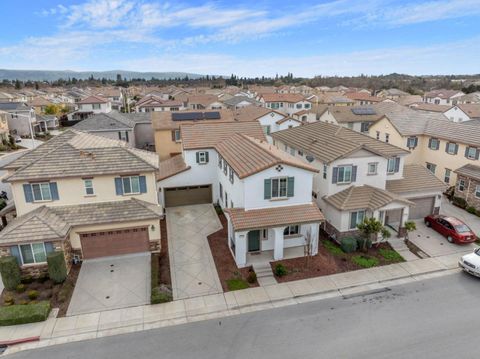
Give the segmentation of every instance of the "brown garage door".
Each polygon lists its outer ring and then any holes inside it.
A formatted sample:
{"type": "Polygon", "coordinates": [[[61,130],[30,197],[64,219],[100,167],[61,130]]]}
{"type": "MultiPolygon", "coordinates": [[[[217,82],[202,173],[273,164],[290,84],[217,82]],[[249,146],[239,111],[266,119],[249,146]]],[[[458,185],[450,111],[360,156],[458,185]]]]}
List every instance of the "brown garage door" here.
{"type": "Polygon", "coordinates": [[[409,215],[409,219],[421,219],[428,215],[432,214],[433,212],[434,207],[435,197],[425,197],[423,198],[414,198],[408,199],[416,204],[415,205],[415,206],[410,207],[409,215]]]}
{"type": "Polygon", "coordinates": [[[165,188],[165,207],[170,207],[188,205],[208,203],[212,203],[212,196],[211,185],[206,185],[202,186],[179,187],[175,188],[165,188]]]}
{"type": "Polygon", "coordinates": [[[120,255],[141,252],[145,252],[149,250],[149,240],[147,227],[141,227],[139,228],[135,228],[88,233],[82,233],[80,234],[83,256],[84,259],[98,258],[99,257],[120,255]]]}

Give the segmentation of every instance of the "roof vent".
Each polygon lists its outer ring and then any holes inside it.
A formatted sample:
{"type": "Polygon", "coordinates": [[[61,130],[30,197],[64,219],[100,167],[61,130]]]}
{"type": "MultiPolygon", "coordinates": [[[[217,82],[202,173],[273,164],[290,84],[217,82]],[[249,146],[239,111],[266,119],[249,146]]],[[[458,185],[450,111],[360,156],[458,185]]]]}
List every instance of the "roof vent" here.
{"type": "Polygon", "coordinates": [[[306,155],[306,157],[305,157],[307,161],[311,163],[312,162],[314,161],[314,157],[310,155],[306,155]]]}

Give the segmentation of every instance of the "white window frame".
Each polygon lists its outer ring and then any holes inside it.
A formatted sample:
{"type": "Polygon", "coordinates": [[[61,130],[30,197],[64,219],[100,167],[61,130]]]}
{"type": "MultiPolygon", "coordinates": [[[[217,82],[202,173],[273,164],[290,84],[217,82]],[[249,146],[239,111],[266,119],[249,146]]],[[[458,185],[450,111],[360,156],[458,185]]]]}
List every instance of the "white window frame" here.
{"type": "Polygon", "coordinates": [[[181,140],[181,134],[180,129],[176,129],[172,131],[174,131],[174,141],[176,142],[180,142],[181,140]]]}
{"type": "Polygon", "coordinates": [[[263,131],[265,135],[270,135],[271,131],[271,126],[269,125],[263,125],[265,126],[261,126],[263,127],[263,131]]]}
{"type": "Polygon", "coordinates": [[[475,192],[475,196],[476,198],[480,198],[480,185],[476,185],[475,192]]]}
{"type": "Polygon", "coordinates": [[[369,162],[367,168],[367,175],[377,175],[378,173],[378,162],[369,162]],[[374,170],[375,171],[371,171],[371,166],[373,166],[374,170]]]}
{"type": "Polygon", "coordinates": [[[121,177],[122,181],[122,186],[123,194],[125,195],[129,195],[140,194],[140,183],[139,176],[129,176],[125,177],[121,177]],[[133,191],[133,189],[132,180],[136,181],[138,185],[138,191],[133,191]],[[126,191],[126,181],[128,181],[128,186],[130,187],[130,191],[126,191]]]}
{"type": "Polygon", "coordinates": [[[198,151],[198,156],[199,162],[197,163],[201,164],[205,164],[209,163],[207,161],[207,152],[205,151],[200,151],[199,153],[198,151]]]}
{"type": "Polygon", "coordinates": [[[430,145],[430,147],[429,148],[433,150],[438,150],[440,146],[440,140],[436,138],[431,138],[430,145]],[[435,141],[436,145],[434,147],[433,145],[435,141]]]}
{"type": "Polygon", "coordinates": [[[467,154],[467,158],[470,159],[474,159],[472,160],[476,159],[477,148],[473,147],[468,147],[467,154]],[[473,156],[471,156],[471,152],[473,149],[473,156]]]}
{"type": "Polygon", "coordinates": [[[417,141],[417,137],[409,137],[407,140],[407,146],[409,149],[413,149],[417,147],[416,146],[415,142],[417,141]]]}
{"type": "Polygon", "coordinates": [[[385,133],[385,142],[388,143],[389,143],[390,135],[391,134],[385,133]]]}
{"type": "Polygon", "coordinates": [[[463,192],[465,189],[465,180],[461,179],[458,181],[458,185],[457,187],[460,192],[463,192]]]}
{"type": "Polygon", "coordinates": [[[284,235],[284,237],[288,237],[297,236],[300,234],[300,225],[296,224],[294,225],[290,225],[286,227],[285,228],[283,233],[284,235]],[[285,233],[286,232],[288,233],[285,233]]]}
{"type": "Polygon", "coordinates": [[[17,245],[18,250],[20,255],[20,260],[21,258],[22,265],[31,265],[43,263],[46,263],[46,258],[47,254],[46,252],[45,243],[43,242],[38,242],[36,243],[29,243],[21,244],[17,245]],[[35,255],[33,251],[33,245],[35,244],[41,244],[43,245],[43,249],[45,256],[45,261],[41,261],[41,262],[36,260],[35,255]],[[33,261],[32,263],[25,263],[24,260],[23,254],[21,248],[21,246],[26,246],[29,245],[32,253],[33,261]]]}
{"type": "Polygon", "coordinates": [[[52,201],[52,196],[49,182],[43,182],[39,183],[34,183],[30,184],[32,192],[32,197],[34,202],[47,202],[52,201]],[[34,188],[37,187],[38,185],[38,189],[40,196],[39,200],[36,197],[34,188]],[[48,196],[45,196],[44,190],[48,190],[48,196]]]}
{"type": "Polygon", "coordinates": [[[395,167],[396,157],[392,158],[389,158],[387,162],[387,174],[391,174],[395,173],[395,167]],[[391,167],[390,164],[393,163],[393,169],[389,168],[391,167]]]}
{"type": "Polygon", "coordinates": [[[87,196],[94,196],[95,194],[95,192],[93,184],[93,179],[89,178],[87,179],[83,179],[84,183],[84,188],[86,197],[87,196]],[[89,192],[90,189],[91,191],[91,193],[87,193],[89,192]],[[88,184],[89,182],[89,186],[88,184]]]}
{"type": "Polygon", "coordinates": [[[356,210],[358,211],[353,211],[349,213],[349,219],[350,223],[349,224],[349,228],[350,230],[357,229],[357,225],[362,222],[365,218],[365,210],[356,210]],[[356,225],[352,226],[352,216],[355,212],[355,224],[356,225]],[[361,217],[361,221],[360,219],[359,221],[359,214],[363,214],[360,217],[361,217]]]}
{"type": "Polygon", "coordinates": [[[328,171],[328,167],[325,163],[323,166],[323,179],[327,179],[328,171]]]}
{"type": "Polygon", "coordinates": [[[101,109],[101,104],[92,104],[92,109],[97,110],[101,109]]]}
{"type": "Polygon", "coordinates": [[[271,199],[282,199],[287,198],[288,194],[288,177],[284,176],[285,177],[279,177],[271,178],[271,199]],[[278,195],[274,196],[274,182],[277,182],[276,187],[277,194],[278,195]],[[285,184],[284,193],[286,194],[282,195],[282,185],[283,181],[285,184]]]}
{"type": "Polygon", "coordinates": [[[337,184],[347,184],[352,182],[353,168],[353,166],[351,165],[344,165],[338,167],[337,178],[337,184]],[[347,181],[346,177],[346,174],[349,173],[349,177],[347,181]],[[340,179],[341,177],[341,172],[342,174],[342,179],[340,179]],[[349,169],[349,171],[345,171],[348,169],[349,169]],[[340,171],[343,170],[342,172],[340,171]]]}
{"type": "Polygon", "coordinates": [[[450,141],[447,145],[447,153],[451,155],[455,155],[456,144],[451,142],[450,141]],[[450,151],[451,148],[453,148],[453,151],[450,151]]]}

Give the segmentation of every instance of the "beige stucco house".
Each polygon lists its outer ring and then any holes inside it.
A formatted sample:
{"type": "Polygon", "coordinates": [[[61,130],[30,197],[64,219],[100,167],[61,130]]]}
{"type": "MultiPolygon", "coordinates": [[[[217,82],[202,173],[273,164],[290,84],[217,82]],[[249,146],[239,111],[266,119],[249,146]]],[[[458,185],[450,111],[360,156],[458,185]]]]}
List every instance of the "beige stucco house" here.
{"type": "Polygon", "coordinates": [[[160,229],[159,220],[163,214],[157,200],[156,185],[156,173],[158,169],[158,156],[153,153],[131,148],[124,141],[114,140],[74,130],[69,130],[36,148],[4,167],[8,172],[4,180],[11,185],[17,216],[0,234],[0,255],[12,255],[16,257],[23,271],[36,275],[46,268],[46,256],[50,251],[63,250],[67,264],[71,263],[72,258],[85,259],[139,252],[160,250],[160,229]]]}

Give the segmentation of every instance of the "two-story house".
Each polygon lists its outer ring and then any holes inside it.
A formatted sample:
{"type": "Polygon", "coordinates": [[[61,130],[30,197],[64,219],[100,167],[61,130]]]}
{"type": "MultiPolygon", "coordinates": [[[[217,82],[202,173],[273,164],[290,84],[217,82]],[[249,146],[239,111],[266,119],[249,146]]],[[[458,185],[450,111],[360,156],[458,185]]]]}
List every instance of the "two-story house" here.
{"type": "Polygon", "coordinates": [[[368,133],[370,125],[374,123],[384,116],[376,112],[375,109],[369,106],[354,106],[350,107],[332,106],[320,108],[322,110],[318,113],[319,121],[336,124],[362,133],[368,133]]]}
{"type": "Polygon", "coordinates": [[[373,139],[368,136],[334,124],[322,122],[317,122],[271,134],[276,146],[316,168],[319,172],[314,179],[312,194],[321,210],[325,215],[327,233],[337,239],[356,233],[358,224],[366,217],[374,217],[403,236],[405,220],[414,219],[439,211],[441,190],[445,187],[426,170],[420,167],[405,169],[404,164],[408,151],[392,145],[373,139]],[[415,182],[416,177],[426,177],[426,180],[415,182]]]}
{"type": "Polygon", "coordinates": [[[0,104],[0,111],[4,111],[10,114],[7,118],[9,130],[14,134],[21,136],[30,137],[32,132],[39,132],[39,126],[37,122],[35,110],[31,107],[22,102],[5,102],[0,104]]]}
{"type": "Polygon", "coordinates": [[[285,252],[292,248],[301,249],[297,251],[301,257],[307,242],[311,255],[317,254],[318,248],[318,232],[323,216],[316,205],[312,203],[311,194],[313,174],[318,171],[313,167],[279,150],[266,141],[259,122],[246,122],[228,123],[201,123],[181,126],[182,138],[182,154],[160,163],[160,172],[162,177],[158,178],[158,185],[162,202],[166,207],[199,203],[216,203],[223,208],[228,222],[228,245],[238,267],[250,265],[250,255],[260,252],[269,252],[275,260],[284,258],[285,252]]]}
{"type": "Polygon", "coordinates": [[[85,98],[78,102],[77,101],[78,108],[78,112],[83,113],[89,113],[93,114],[104,113],[108,113],[112,111],[112,105],[111,101],[100,96],[92,95],[85,98]]]}
{"type": "Polygon", "coordinates": [[[437,89],[439,90],[433,90],[425,93],[423,100],[427,103],[431,103],[441,105],[455,105],[457,102],[457,98],[461,97],[461,96],[465,95],[463,92],[455,90],[437,89]]]}
{"type": "Polygon", "coordinates": [[[290,116],[295,113],[302,110],[310,110],[312,104],[303,96],[299,94],[291,93],[282,94],[280,93],[265,93],[258,96],[257,95],[257,99],[264,107],[284,113],[290,116]]]}
{"type": "Polygon", "coordinates": [[[457,122],[465,122],[475,120],[480,120],[480,104],[458,104],[454,106],[447,109],[443,112],[444,116],[448,118],[450,121],[457,122]]]}
{"type": "Polygon", "coordinates": [[[122,90],[118,88],[103,88],[94,95],[107,99],[111,102],[112,109],[115,110],[120,111],[124,104],[124,98],[122,90]]]}
{"type": "Polygon", "coordinates": [[[50,251],[63,250],[69,268],[73,258],[86,259],[139,252],[158,251],[160,247],[160,219],[163,214],[156,191],[156,173],[158,169],[158,156],[153,153],[131,148],[122,141],[114,140],[75,130],[68,130],[3,167],[8,173],[3,180],[11,185],[17,217],[0,232],[0,255],[11,255],[16,257],[23,271],[35,276],[46,270],[46,256],[50,251]]]}
{"type": "Polygon", "coordinates": [[[135,105],[135,112],[148,112],[171,111],[179,111],[185,109],[183,102],[176,100],[171,100],[167,99],[165,100],[157,96],[151,95],[147,95],[138,101],[135,105]]]}
{"type": "Polygon", "coordinates": [[[477,164],[480,156],[480,127],[466,124],[450,122],[446,117],[439,113],[416,111],[394,103],[384,103],[373,106],[380,113],[384,113],[385,117],[370,126],[369,132],[372,137],[410,151],[405,163],[412,164],[417,164],[427,168],[446,184],[454,185],[456,181],[455,170],[467,164],[477,164]]]}
{"type": "Polygon", "coordinates": [[[457,179],[455,189],[455,196],[462,198],[466,201],[468,207],[473,207],[480,212],[480,165],[467,164],[457,169],[455,172],[457,175],[457,179]]]}

